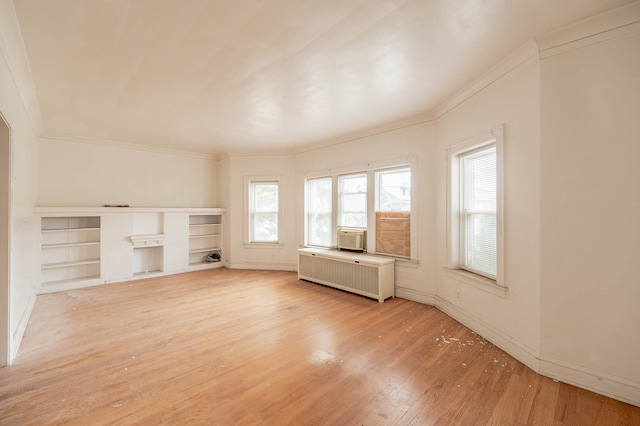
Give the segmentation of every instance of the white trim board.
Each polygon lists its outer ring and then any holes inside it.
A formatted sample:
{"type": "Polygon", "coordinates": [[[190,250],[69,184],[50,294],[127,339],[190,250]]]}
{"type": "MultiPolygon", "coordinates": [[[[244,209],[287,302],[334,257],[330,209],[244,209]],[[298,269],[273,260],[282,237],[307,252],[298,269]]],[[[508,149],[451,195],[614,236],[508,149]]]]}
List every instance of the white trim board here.
{"type": "Polygon", "coordinates": [[[640,383],[620,377],[597,371],[589,368],[543,356],[540,362],[540,369],[539,374],[582,388],[640,407],[640,383]]]}
{"type": "Polygon", "coordinates": [[[544,356],[532,348],[484,321],[462,310],[439,296],[430,294],[407,288],[396,287],[396,297],[403,298],[435,307],[464,325],[530,368],[535,372],[544,376],[640,407],[640,383],[635,381],[594,370],[590,368],[544,356]]]}
{"type": "Polygon", "coordinates": [[[17,356],[23,338],[26,332],[27,327],[36,302],[36,294],[32,293],[28,303],[20,318],[19,322],[14,332],[11,342],[9,365],[11,365],[17,356]]]}

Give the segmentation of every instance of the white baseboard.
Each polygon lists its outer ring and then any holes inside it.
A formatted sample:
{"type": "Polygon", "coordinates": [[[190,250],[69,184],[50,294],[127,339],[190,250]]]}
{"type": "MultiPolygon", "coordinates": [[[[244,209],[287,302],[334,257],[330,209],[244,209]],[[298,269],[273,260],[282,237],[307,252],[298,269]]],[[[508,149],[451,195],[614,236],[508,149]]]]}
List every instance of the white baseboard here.
{"type": "Polygon", "coordinates": [[[436,297],[432,294],[427,293],[408,288],[400,287],[396,286],[395,291],[395,296],[401,298],[425,304],[433,306],[437,305],[436,304],[436,297]]]}
{"type": "Polygon", "coordinates": [[[543,356],[538,352],[500,330],[470,314],[463,311],[449,302],[437,296],[435,306],[450,316],[485,338],[536,372],[547,377],[610,397],[640,407],[640,383],[601,372],[571,363],[556,360],[543,356]]]}
{"type": "Polygon", "coordinates": [[[35,291],[30,297],[29,301],[26,307],[21,316],[17,326],[12,336],[11,343],[9,364],[10,366],[17,356],[19,349],[33,310],[35,305],[36,300],[36,296],[35,291]]]}
{"type": "Polygon", "coordinates": [[[586,367],[553,359],[543,356],[540,362],[540,374],[576,386],[640,407],[640,383],[594,370],[586,367]]]}
{"type": "Polygon", "coordinates": [[[494,344],[536,372],[540,372],[540,354],[518,340],[480,319],[460,309],[443,298],[436,296],[436,302],[435,306],[447,314],[494,344]]]}
{"type": "Polygon", "coordinates": [[[225,265],[228,269],[253,270],[261,270],[284,271],[297,271],[298,266],[297,263],[293,264],[285,263],[270,263],[248,262],[246,263],[229,263],[225,265]]]}

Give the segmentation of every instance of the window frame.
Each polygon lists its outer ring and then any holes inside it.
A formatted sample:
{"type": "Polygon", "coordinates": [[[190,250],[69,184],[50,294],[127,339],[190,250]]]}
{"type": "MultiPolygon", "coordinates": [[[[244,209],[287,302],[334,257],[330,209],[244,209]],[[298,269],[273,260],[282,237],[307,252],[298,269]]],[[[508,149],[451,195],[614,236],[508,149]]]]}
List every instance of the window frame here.
{"type": "Polygon", "coordinates": [[[415,192],[418,173],[417,158],[414,154],[404,157],[372,162],[364,164],[344,167],[316,172],[307,172],[304,176],[305,206],[304,204],[304,230],[301,246],[313,246],[308,242],[307,202],[308,190],[307,181],[322,178],[332,178],[333,186],[332,215],[333,223],[331,246],[318,246],[325,248],[336,248],[336,239],[338,228],[339,202],[338,177],[346,175],[367,174],[367,224],[366,228],[367,232],[367,253],[382,256],[393,258],[408,265],[418,263],[418,233],[417,228],[418,204],[415,192]],[[385,171],[405,168],[409,169],[411,176],[411,211],[410,219],[411,257],[382,253],[377,253],[375,249],[376,239],[375,215],[377,204],[377,191],[376,172],[385,171]]]}
{"type": "Polygon", "coordinates": [[[245,195],[246,207],[245,211],[246,215],[245,226],[245,244],[249,246],[256,247],[263,246],[270,247],[282,245],[282,191],[281,178],[278,176],[247,176],[245,179],[245,195]],[[253,190],[254,184],[276,184],[278,193],[278,201],[277,220],[277,241],[253,241],[254,231],[253,227],[255,214],[254,209],[253,190]]]}
{"type": "Polygon", "coordinates": [[[335,197],[335,191],[336,179],[331,176],[321,176],[305,179],[304,190],[305,194],[304,219],[304,241],[306,245],[316,247],[330,247],[335,246],[335,237],[333,229],[335,229],[336,217],[336,212],[333,208],[335,197]],[[331,206],[329,214],[330,216],[330,228],[329,245],[325,246],[310,242],[310,235],[311,231],[310,226],[310,214],[317,214],[317,213],[309,211],[310,201],[310,182],[317,181],[321,181],[324,180],[329,180],[331,187],[331,201],[330,199],[331,206]]]}
{"type": "Polygon", "coordinates": [[[503,176],[504,168],[504,135],[503,124],[488,131],[453,145],[447,149],[447,166],[448,170],[447,187],[447,260],[446,266],[449,270],[462,272],[466,279],[481,283],[487,283],[506,289],[504,278],[504,234],[503,230],[504,196],[503,176]],[[464,245],[462,241],[464,237],[461,223],[463,215],[461,211],[462,205],[462,197],[460,165],[461,157],[492,147],[496,148],[496,276],[492,277],[479,271],[464,267],[462,260],[463,255],[461,251],[464,245]]]}

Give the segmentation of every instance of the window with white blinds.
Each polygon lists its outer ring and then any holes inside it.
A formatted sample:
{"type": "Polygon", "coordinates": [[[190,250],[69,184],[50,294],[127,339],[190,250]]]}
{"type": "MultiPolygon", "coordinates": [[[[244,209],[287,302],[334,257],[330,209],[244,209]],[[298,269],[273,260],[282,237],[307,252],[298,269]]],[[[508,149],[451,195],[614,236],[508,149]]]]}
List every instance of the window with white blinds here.
{"type": "Polygon", "coordinates": [[[503,124],[491,130],[450,146],[447,150],[448,163],[447,226],[447,269],[451,271],[462,271],[459,277],[479,285],[492,284],[505,288],[503,252],[503,157],[503,124]]]}
{"type": "Polygon", "coordinates": [[[461,237],[460,246],[461,268],[495,279],[497,274],[497,187],[496,146],[486,147],[460,156],[460,182],[461,186],[460,233],[461,237]]]}

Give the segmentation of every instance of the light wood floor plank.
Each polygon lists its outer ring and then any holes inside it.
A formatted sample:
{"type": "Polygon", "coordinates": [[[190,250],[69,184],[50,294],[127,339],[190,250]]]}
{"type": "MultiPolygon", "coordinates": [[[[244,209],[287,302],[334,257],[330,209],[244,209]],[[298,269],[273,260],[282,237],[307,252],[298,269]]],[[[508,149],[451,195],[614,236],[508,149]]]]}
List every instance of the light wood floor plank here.
{"type": "Polygon", "coordinates": [[[640,424],[640,409],[540,376],[436,308],[397,298],[384,303],[296,279],[296,273],[228,270],[224,268],[39,296],[15,364],[0,370],[0,425],[76,424],[81,425],[177,424],[264,425],[302,424],[335,425],[537,424],[541,425],[640,424]]]}

